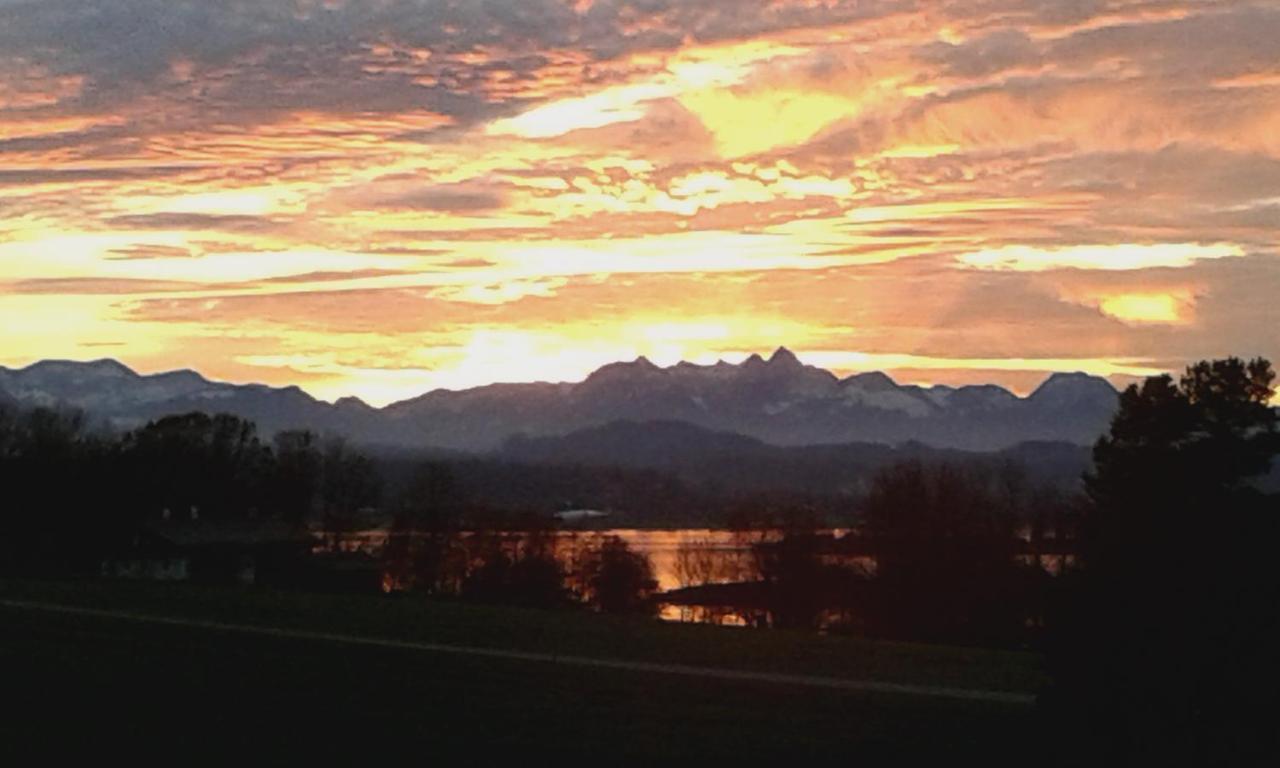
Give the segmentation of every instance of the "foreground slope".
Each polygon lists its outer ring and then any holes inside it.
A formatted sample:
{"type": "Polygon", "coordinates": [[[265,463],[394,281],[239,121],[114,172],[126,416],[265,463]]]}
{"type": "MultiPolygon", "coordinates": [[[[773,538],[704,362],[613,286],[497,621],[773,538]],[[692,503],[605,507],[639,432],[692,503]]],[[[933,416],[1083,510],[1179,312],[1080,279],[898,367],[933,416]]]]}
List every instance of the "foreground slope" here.
{"type": "Polygon", "coordinates": [[[64,585],[0,582],[0,599],[42,602],[173,618],[175,623],[142,622],[100,615],[54,613],[0,606],[0,669],[6,673],[6,690],[21,706],[0,724],[0,753],[17,765],[43,760],[77,746],[138,756],[156,748],[167,758],[217,755],[219,762],[365,761],[378,754],[467,764],[491,764],[506,756],[617,763],[789,760],[903,765],[969,757],[988,765],[1026,761],[1032,710],[1020,705],[576,666],[511,658],[477,658],[297,637],[296,629],[414,641],[441,641],[486,647],[696,664],[765,672],[785,672],[1030,694],[1040,685],[1036,657],[1028,654],[882,643],[816,636],[614,620],[604,617],[366,597],[332,597],[192,589],[163,585],[79,583],[64,585]],[[277,638],[195,624],[201,621],[285,628],[277,638]]]}

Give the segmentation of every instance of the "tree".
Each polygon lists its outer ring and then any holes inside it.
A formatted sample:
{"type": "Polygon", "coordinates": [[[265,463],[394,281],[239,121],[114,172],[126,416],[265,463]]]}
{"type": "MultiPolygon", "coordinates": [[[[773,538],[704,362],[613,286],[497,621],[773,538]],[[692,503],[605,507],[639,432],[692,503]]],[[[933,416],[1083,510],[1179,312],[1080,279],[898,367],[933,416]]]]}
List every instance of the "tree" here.
{"type": "Polygon", "coordinates": [[[1108,434],[1099,440],[1094,450],[1095,472],[1086,479],[1089,491],[1108,524],[1114,524],[1153,508],[1147,501],[1155,496],[1182,509],[1199,507],[1202,502],[1247,489],[1250,479],[1268,472],[1277,448],[1277,414],[1270,404],[1275,376],[1268,361],[1257,359],[1246,363],[1235,357],[1192,365],[1177,385],[1166,375],[1147,379],[1141,386],[1131,385],[1121,396],[1120,407],[1108,434]]]}
{"type": "Polygon", "coordinates": [[[555,555],[554,538],[545,531],[534,531],[521,534],[485,534],[478,553],[479,564],[468,573],[462,585],[461,593],[464,598],[485,602],[541,608],[554,608],[568,603],[569,593],[565,585],[565,572],[555,555]]]}
{"type": "Polygon", "coordinates": [[[297,430],[279,432],[274,439],[276,469],[274,477],[273,494],[276,511],[285,521],[300,525],[310,521],[315,517],[319,502],[323,465],[317,436],[310,431],[297,430]]]}
{"type": "Polygon", "coordinates": [[[875,557],[873,623],[883,633],[921,640],[975,642],[1007,642],[1017,635],[1022,623],[1024,607],[1020,594],[1024,576],[1015,559],[1016,527],[1027,489],[1018,472],[1008,468],[998,473],[954,465],[930,465],[913,461],[887,467],[875,475],[865,506],[864,534],[875,557]]]}
{"type": "Polygon", "coordinates": [[[362,512],[377,505],[381,497],[381,481],[371,461],[363,455],[349,448],[343,438],[330,437],[324,446],[321,462],[320,502],[323,522],[331,549],[337,550],[341,548],[345,534],[357,526],[362,512]]]}
{"type": "Polygon", "coordinates": [[[765,597],[773,626],[785,629],[812,629],[817,627],[824,609],[834,608],[833,570],[822,563],[820,552],[821,541],[815,529],[788,530],[780,540],[757,543],[754,548],[756,566],[766,590],[765,597]]]}
{"type": "Polygon", "coordinates": [[[407,482],[397,495],[388,542],[383,554],[386,568],[394,583],[403,588],[411,587],[429,593],[439,590],[449,581],[460,582],[467,576],[465,565],[454,579],[449,579],[444,571],[452,553],[458,550],[462,501],[458,485],[448,465],[438,462],[426,462],[416,466],[407,482]]]}
{"type": "Polygon", "coordinates": [[[125,436],[122,447],[123,457],[128,467],[139,505],[146,515],[157,516],[167,509],[171,514],[224,518],[242,518],[265,510],[267,479],[273,471],[273,454],[258,439],[254,423],[225,413],[211,416],[200,412],[161,418],[125,436]]]}
{"type": "Polygon", "coordinates": [[[135,511],[121,496],[133,487],[119,477],[115,447],[105,436],[91,432],[84,414],[74,410],[39,408],[29,410],[0,406],[0,481],[3,485],[4,499],[0,506],[0,571],[82,572],[97,568],[96,553],[120,522],[130,520],[135,511]]]}
{"type": "Polygon", "coordinates": [[[399,511],[409,519],[415,529],[425,531],[444,531],[456,528],[462,511],[462,497],[456,478],[448,465],[441,462],[425,462],[418,465],[401,493],[398,502],[399,511]]]}
{"type": "Polygon", "coordinates": [[[1051,712],[1076,728],[1097,734],[1090,759],[1114,762],[1239,764],[1271,726],[1258,721],[1257,696],[1273,694],[1280,581],[1271,563],[1280,525],[1280,503],[1256,486],[1280,451],[1276,412],[1272,407],[1274,374],[1268,361],[1231,358],[1193,364],[1176,384],[1170,376],[1153,377],[1124,391],[1109,432],[1094,447],[1094,471],[1085,478],[1091,503],[1082,523],[1081,571],[1072,579],[1056,618],[1058,626],[1050,656],[1056,683],[1046,700],[1051,712]]]}
{"type": "Polygon", "coordinates": [[[586,561],[585,580],[588,601],[602,611],[610,613],[655,613],[656,607],[650,599],[658,587],[649,558],[632,550],[624,540],[615,536],[608,536],[586,561]]]}

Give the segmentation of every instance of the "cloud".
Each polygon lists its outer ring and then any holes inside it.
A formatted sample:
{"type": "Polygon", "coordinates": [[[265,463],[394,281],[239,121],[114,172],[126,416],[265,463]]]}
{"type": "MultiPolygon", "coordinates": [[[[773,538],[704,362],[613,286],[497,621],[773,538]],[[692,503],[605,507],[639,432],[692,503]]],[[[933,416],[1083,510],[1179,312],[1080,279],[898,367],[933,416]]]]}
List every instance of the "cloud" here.
{"type": "Polygon", "coordinates": [[[409,271],[385,269],[356,269],[348,271],[335,270],[310,272],[266,278],[256,281],[261,285],[284,284],[282,285],[321,283],[352,280],[361,280],[374,278],[415,274],[409,271]]]}
{"type": "Polygon", "coordinates": [[[124,296],[138,294],[149,294],[191,290],[193,286],[189,283],[145,279],[69,278],[45,278],[18,281],[3,284],[4,290],[13,294],[54,295],[72,296],[79,295],[124,296]]]}
{"type": "Polygon", "coordinates": [[[1118,24],[1083,30],[1055,42],[1048,48],[1047,55],[1051,60],[1067,63],[1128,60],[1148,76],[1181,80],[1184,84],[1188,78],[1204,81],[1225,75],[1235,75],[1275,66],[1280,60],[1274,41],[1280,33],[1280,8],[1243,3],[1232,9],[1213,9],[1203,13],[1188,13],[1182,17],[1141,23],[1118,24]]]}
{"type": "Polygon", "coordinates": [[[582,129],[598,128],[612,124],[634,122],[646,116],[646,103],[675,95],[675,88],[656,83],[621,86],[597,92],[588,96],[562,100],[539,106],[515,117],[495,121],[488,126],[489,133],[497,135],[511,135],[529,138],[549,138],[582,129]]]}
{"type": "Polygon", "coordinates": [[[958,44],[939,41],[924,46],[918,54],[923,61],[941,66],[944,74],[955,77],[966,78],[985,76],[1017,67],[1032,67],[1041,61],[1041,51],[1024,30],[1013,28],[1006,28],[993,31],[958,44]]]}
{"type": "Polygon", "coordinates": [[[1173,194],[1191,203],[1206,205],[1228,205],[1250,200],[1270,198],[1280,192],[1280,156],[1272,156],[1259,152],[1240,152],[1187,143],[1172,143],[1150,152],[1135,151],[1079,153],[1051,160],[1044,167],[1044,181],[1062,188],[1097,192],[1130,199],[1145,197],[1167,199],[1173,194]]]}
{"type": "Polygon", "coordinates": [[[235,232],[267,232],[279,229],[283,224],[269,217],[234,214],[217,214],[162,212],[149,214],[129,214],[112,217],[104,221],[108,226],[119,229],[158,230],[180,231],[185,230],[215,230],[235,232]]]}
{"type": "Polygon", "coordinates": [[[496,266],[495,262],[486,259],[478,258],[472,258],[468,259],[459,259],[448,262],[444,266],[455,269],[483,269],[496,266]]]}
{"type": "Polygon", "coordinates": [[[337,204],[350,210],[371,210],[430,211],[462,214],[487,212],[501,208],[507,201],[506,190],[492,182],[474,181],[445,184],[424,184],[421,179],[411,175],[397,175],[380,178],[364,186],[351,188],[336,195],[337,204]]]}
{"type": "Polygon", "coordinates": [[[818,7],[784,1],[745,15],[736,3],[687,0],[660,4],[602,0],[578,12],[574,3],[554,0],[498,0],[481,4],[446,0],[325,3],[267,2],[247,5],[229,0],[117,0],[106,4],[88,0],[64,0],[60,2],[22,4],[8,13],[0,38],[0,50],[61,75],[84,77],[83,102],[102,103],[137,97],[155,87],[192,94],[208,109],[317,107],[383,111],[403,109],[413,102],[467,120],[492,112],[494,103],[521,98],[524,90],[538,91],[535,74],[556,50],[581,50],[589,61],[603,62],[643,51],[673,50],[689,38],[709,42],[866,17],[885,12],[889,4],[840,2],[818,7]]]}
{"type": "Polygon", "coordinates": [[[964,267],[986,270],[1035,272],[1058,269],[1133,270],[1163,267],[1184,267],[1202,259],[1217,259],[1243,255],[1243,251],[1239,246],[1228,244],[1169,243],[1165,244],[1131,244],[1043,247],[1012,245],[963,254],[957,257],[957,262],[964,267]]]}
{"type": "Polygon", "coordinates": [[[185,258],[193,258],[196,254],[184,247],[152,244],[139,244],[123,247],[110,249],[110,255],[105,258],[112,260],[135,260],[185,258]]]}
{"type": "Polygon", "coordinates": [[[489,284],[476,284],[457,286],[448,286],[432,290],[429,295],[449,301],[493,305],[516,302],[528,297],[536,297],[547,298],[555,296],[556,290],[568,283],[565,278],[533,280],[511,280],[489,284]]]}
{"type": "Polygon", "coordinates": [[[0,185],[33,186],[51,184],[67,184],[129,180],[145,180],[179,176],[193,171],[197,166],[185,165],[174,166],[69,168],[0,168],[0,185]]]}

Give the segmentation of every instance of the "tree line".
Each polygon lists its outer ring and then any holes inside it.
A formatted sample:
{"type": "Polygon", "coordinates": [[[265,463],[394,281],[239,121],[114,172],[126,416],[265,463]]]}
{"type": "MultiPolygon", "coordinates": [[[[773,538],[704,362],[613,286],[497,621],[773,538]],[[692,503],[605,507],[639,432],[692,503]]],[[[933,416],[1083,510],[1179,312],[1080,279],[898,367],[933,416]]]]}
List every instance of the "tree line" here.
{"type": "Polygon", "coordinates": [[[304,567],[322,566],[327,556],[341,555],[357,529],[380,525],[388,509],[393,518],[386,546],[367,565],[384,570],[384,582],[396,590],[490,602],[552,607],[588,604],[607,611],[652,612],[649,596],[657,589],[650,563],[617,538],[585,537],[573,540],[573,550],[553,535],[549,519],[507,514],[469,502],[458,489],[449,467],[435,462],[420,463],[408,481],[389,489],[376,462],[341,439],[302,431],[282,431],[266,442],[251,422],[231,415],[194,413],[165,417],[123,434],[93,428],[82,413],[73,410],[0,408],[0,482],[4,488],[0,519],[0,574],[95,575],[105,552],[135,537],[138,531],[159,524],[274,523],[315,539],[304,567]]]}
{"type": "Polygon", "coordinates": [[[309,433],[280,433],[271,444],[260,439],[253,423],[233,416],[195,413],[166,417],[120,435],[90,425],[83,414],[73,410],[0,408],[0,476],[3,480],[3,532],[0,567],[7,570],[80,573],[95,570],[102,545],[130,533],[144,521],[177,518],[225,521],[271,517],[299,527],[319,518],[339,525],[363,508],[378,504],[381,488],[370,461],[339,439],[322,440],[309,433]]]}
{"type": "Polygon", "coordinates": [[[775,505],[763,500],[737,508],[730,521],[737,543],[732,548],[696,540],[678,550],[674,569],[683,589],[674,597],[694,603],[687,616],[717,623],[730,618],[747,624],[799,629],[813,629],[921,641],[1022,647],[1040,640],[1055,573],[1067,566],[1081,516],[1081,497],[1056,487],[1032,482],[1018,466],[923,461],[914,458],[879,469],[858,504],[853,527],[835,532],[815,511],[775,505]]]}

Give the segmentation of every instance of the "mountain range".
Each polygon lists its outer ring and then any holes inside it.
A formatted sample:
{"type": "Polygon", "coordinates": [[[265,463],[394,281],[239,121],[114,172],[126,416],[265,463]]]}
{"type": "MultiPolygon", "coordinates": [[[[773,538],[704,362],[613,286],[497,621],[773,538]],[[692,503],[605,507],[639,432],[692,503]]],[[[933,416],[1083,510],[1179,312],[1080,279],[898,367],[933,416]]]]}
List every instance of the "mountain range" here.
{"type": "Polygon", "coordinates": [[[1026,398],[994,385],[953,387],[900,385],[883,373],[864,373],[843,378],[804,363],[783,347],[767,359],[755,354],[740,364],[658,366],[644,358],[605,366],[580,383],[495,384],[461,391],[439,390],[377,409],[353,397],[330,403],[319,401],[298,388],[213,382],[190,370],[144,376],[111,359],[92,362],[44,361],[19,370],[0,367],[0,403],[11,401],[24,406],[74,406],[123,430],[161,416],[195,410],[230,413],[254,420],[266,435],[290,427],[344,435],[359,444],[403,448],[434,448],[483,453],[509,450],[513,440],[560,436],[617,422],[680,422],[713,431],[780,446],[800,446],[858,442],[896,445],[912,442],[943,449],[996,451],[1029,441],[1054,441],[1088,445],[1106,429],[1117,404],[1117,393],[1107,381],[1081,373],[1053,374],[1026,398]]]}

